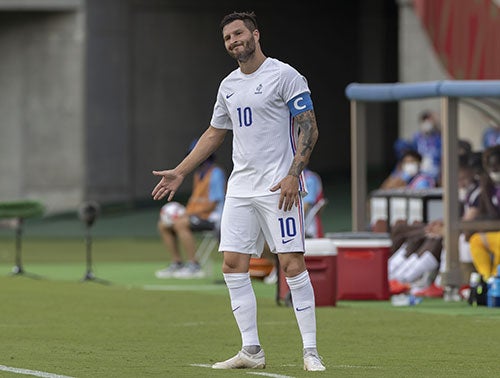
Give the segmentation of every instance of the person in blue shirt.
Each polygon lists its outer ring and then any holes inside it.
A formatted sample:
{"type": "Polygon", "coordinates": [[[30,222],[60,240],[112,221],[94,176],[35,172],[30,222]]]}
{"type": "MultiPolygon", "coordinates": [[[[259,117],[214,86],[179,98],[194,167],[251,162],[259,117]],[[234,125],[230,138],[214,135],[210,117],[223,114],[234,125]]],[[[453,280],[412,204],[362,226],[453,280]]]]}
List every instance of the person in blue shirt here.
{"type": "MultiPolygon", "coordinates": [[[[196,242],[193,231],[218,231],[222,213],[226,189],[226,178],[223,169],[215,163],[215,155],[211,154],[194,172],[192,192],[183,213],[171,222],[165,222],[160,215],[158,222],[158,230],[165,246],[171,255],[171,264],[166,268],[156,271],[155,276],[160,279],[169,278],[202,278],[205,274],[196,258],[196,242]],[[184,262],[180,252],[181,245],[186,253],[188,261],[184,262]]],[[[189,147],[188,153],[194,149],[198,140],[194,140],[189,147]]],[[[164,207],[171,204],[167,203],[164,207]]]]}
{"type": "Polygon", "coordinates": [[[482,143],[483,149],[486,149],[493,146],[500,144],[500,124],[491,120],[488,126],[483,133],[482,143]]]}
{"type": "MultiPolygon", "coordinates": [[[[309,219],[308,214],[314,207],[317,204],[324,199],[323,187],[321,178],[318,173],[314,172],[307,167],[304,170],[306,185],[309,193],[303,198],[304,206],[304,211],[306,219],[309,219]]],[[[310,223],[305,225],[306,229],[306,237],[319,238],[324,237],[324,234],[320,211],[318,211],[310,223]]]]}
{"type": "Polygon", "coordinates": [[[399,163],[399,168],[393,172],[391,174],[381,185],[381,189],[393,189],[397,188],[416,189],[427,189],[436,187],[436,182],[433,177],[421,171],[422,157],[417,151],[409,149],[404,152],[399,163]]]}
{"type": "Polygon", "coordinates": [[[411,140],[412,148],[416,150],[422,157],[421,166],[421,171],[434,179],[436,183],[439,182],[441,174],[441,164],[442,142],[440,126],[436,116],[431,111],[423,111],[419,117],[419,129],[413,136],[411,140]]]}

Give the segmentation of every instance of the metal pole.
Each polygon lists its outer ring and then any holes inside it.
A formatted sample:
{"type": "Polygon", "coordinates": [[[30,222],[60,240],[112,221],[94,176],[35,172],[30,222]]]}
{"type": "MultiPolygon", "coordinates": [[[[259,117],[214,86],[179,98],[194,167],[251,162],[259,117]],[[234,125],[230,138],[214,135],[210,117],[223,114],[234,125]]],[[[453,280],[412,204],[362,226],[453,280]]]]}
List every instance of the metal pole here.
{"type": "Polygon", "coordinates": [[[366,214],[366,194],[367,188],[366,165],[366,106],[363,102],[351,101],[350,105],[351,121],[351,187],[352,209],[352,231],[364,231],[367,217],[366,214]]]}
{"type": "Polygon", "coordinates": [[[442,114],[442,128],[443,145],[442,162],[443,172],[442,176],[444,215],[444,246],[446,253],[446,268],[442,275],[443,285],[452,288],[459,288],[462,282],[458,254],[458,249],[459,227],[460,221],[459,217],[458,186],[458,98],[443,97],[441,110],[442,114]]]}

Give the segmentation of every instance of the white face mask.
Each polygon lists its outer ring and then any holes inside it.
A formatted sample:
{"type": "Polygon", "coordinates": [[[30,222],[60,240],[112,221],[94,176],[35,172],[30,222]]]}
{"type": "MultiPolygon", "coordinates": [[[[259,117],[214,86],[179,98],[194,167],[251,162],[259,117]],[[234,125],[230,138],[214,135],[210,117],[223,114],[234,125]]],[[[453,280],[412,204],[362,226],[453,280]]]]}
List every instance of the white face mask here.
{"type": "Polygon", "coordinates": [[[425,120],[427,121],[422,122],[420,126],[422,131],[422,132],[426,133],[430,133],[433,129],[433,123],[431,121],[425,120]]]}
{"type": "Polygon", "coordinates": [[[500,172],[490,172],[489,175],[492,181],[496,184],[500,183],[500,172]]]}
{"type": "Polygon", "coordinates": [[[419,171],[419,167],[418,163],[414,162],[409,162],[411,163],[404,163],[402,167],[403,172],[407,175],[411,177],[415,176],[418,172],[419,171]]]}
{"type": "Polygon", "coordinates": [[[468,189],[466,188],[459,188],[458,191],[458,198],[460,202],[465,202],[468,193],[468,189]]]}

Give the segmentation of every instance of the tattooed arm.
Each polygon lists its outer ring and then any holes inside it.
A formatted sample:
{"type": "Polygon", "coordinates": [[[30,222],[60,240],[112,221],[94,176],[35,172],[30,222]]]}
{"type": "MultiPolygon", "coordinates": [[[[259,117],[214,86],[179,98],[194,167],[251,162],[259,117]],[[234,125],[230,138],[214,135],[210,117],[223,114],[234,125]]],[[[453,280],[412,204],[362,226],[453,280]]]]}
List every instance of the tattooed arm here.
{"type": "Polygon", "coordinates": [[[293,176],[298,177],[303,170],[308,164],[310,156],[318,138],[318,130],[315,115],[313,110],[308,110],[295,116],[294,121],[299,126],[299,132],[297,150],[288,174],[293,176]]]}
{"type": "Polygon", "coordinates": [[[270,190],[274,192],[281,188],[279,204],[279,208],[289,212],[294,205],[298,206],[299,202],[299,185],[298,178],[303,170],[307,165],[313,149],[318,138],[318,130],[314,110],[308,110],[294,116],[294,122],[299,126],[299,133],[297,149],[295,156],[293,160],[287,176],[270,190]]]}

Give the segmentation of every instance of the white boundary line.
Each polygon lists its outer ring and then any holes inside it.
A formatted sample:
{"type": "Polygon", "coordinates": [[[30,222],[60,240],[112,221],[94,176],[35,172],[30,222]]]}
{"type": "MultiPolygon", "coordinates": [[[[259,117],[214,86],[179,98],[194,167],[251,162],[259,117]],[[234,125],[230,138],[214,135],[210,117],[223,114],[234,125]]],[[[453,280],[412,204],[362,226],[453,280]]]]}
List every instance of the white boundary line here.
{"type": "Polygon", "coordinates": [[[4,371],[19,374],[29,375],[46,378],[74,378],[72,377],[45,372],[33,370],[23,369],[5,366],[6,365],[0,365],[0,371],[4,371]]]}
{"type": "MultiPolygon", "coordinates": [[[[260,372],[246,372],[246,374],[250,374],[255,375],[268,377],[275,378],[293,378],[295,377],[284,375],[276,374],[272,373],[260,372]]],[[[212,365],[206,364],[190,364],[190,366],[197,367],[211,368],[212,365]]]]}
{"type": "Polygon", "coordinates": [[[247,372],[247,374],[249,374],[263,376],[275,378],[294,378],[294,377],[283,375],[271,373],[259,372],[247,372]]]}
{"type": "Polygon", "coordinates": [[[191,285],[193,286],[187,285],[146,285],[142,286],[143,290],[154,291],[202,291],[223,290],[227,290],[227,286],[219,285],[209,284],[207,285],[191,285]]]}

